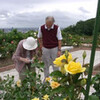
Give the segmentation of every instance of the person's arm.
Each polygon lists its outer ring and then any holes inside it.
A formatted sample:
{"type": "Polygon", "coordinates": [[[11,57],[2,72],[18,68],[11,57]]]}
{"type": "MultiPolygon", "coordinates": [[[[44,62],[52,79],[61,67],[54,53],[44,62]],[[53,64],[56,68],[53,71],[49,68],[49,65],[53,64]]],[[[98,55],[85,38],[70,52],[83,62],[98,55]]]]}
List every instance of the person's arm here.
{"type": "Polygon", "coordinates": [[[58,51],[61,51],[61,45],[62,41],[60,40],[58,40],[58,51]]]}
{"type": "Polygon", "coordinates": [[[57,55],[58,57],[61,56],[61,40],[58,40],[58,50],[57,55]]]}
{"type": "Polygon", "coordinates": [[[29,59],[20,57],[19,60],[26,63],[30,63],[31,61],[29,59]]]}
{"type": "Polygon", "coordinates": [[[22,41],[20,41],[17,46],[15,53],[13,55],[12,60],[17,61],[15,60],[20,60],[21,50],[22,41]]]}
{"type": "Polygon", "coordinates": [[[42,44],[42,38],[38,38],[39,43],[39,47],[41,50],[43,45],[42,44]]]}
{"type": "Polygon", "coordinates": [[[43,45],[42,44],[42,34],[40,26],[38,32],[38,37],[37,35],[39,44],[40,50],[41,50],[43,45]]]}
{"type": "Polygon", "coordinates": [[[58,41],[58,51],[57,56],[59,57],[61,54],[61,48],[62,36],[60,28],[58,27],[57,35],[58,41]]]}

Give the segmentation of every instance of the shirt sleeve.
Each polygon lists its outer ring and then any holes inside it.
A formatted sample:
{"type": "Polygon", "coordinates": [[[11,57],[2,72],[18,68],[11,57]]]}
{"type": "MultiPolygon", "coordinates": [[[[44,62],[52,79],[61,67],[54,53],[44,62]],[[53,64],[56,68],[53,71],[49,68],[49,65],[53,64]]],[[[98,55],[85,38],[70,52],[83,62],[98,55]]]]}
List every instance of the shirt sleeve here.
{"type": "Polygon", "coordinates": [[[62,40],[62,36],[61,32],[60,27],[58,27],[57,34],[57,36],[58,40],[62,40]]]}
{"type": "Polygon", "coordinates": [[[22,47],[21,49],[22,41],[20,41],[17,47],[16,51],[13,56],[12,59],[12,60],[17,61],[15,60],[20,60],[20,59],[21,55],[20,57],[21,53],[21,51],[22,47]]]}
{"type": "Polygon", "coordinates": [[[42,37],[41,27],[39,27],[38,32],[38,33],[37,37],[40,38],[42,37]]]}

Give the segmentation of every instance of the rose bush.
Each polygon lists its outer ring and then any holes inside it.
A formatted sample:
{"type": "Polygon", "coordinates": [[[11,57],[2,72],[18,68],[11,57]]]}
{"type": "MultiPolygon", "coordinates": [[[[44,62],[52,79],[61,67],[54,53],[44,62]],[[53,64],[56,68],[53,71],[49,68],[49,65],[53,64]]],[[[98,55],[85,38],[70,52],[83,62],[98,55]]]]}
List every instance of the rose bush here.
{"type": "MultiPolygon", "coordinates": [[[[44,64],[43,63],[39,61],[37,57],[36,58],[34,61],[34,64],[31,65],[31,67],[35,67],[37,70],[38,68],[37,72],[33,72],[28,70],[25,72],[26,76],[26,77],[23,81],[19,80],[16,82],[14,81],[14,77],[12,76],[11,78],[9,75],[5,77],[5,79],[0,81],[0,99],[9,100],[84,100],[84,98],[82,98],[82,94],[85,95],[86,90],[85,88],[87,79],[82,76],[85,75],[86,75],[88,71],[89,64],[84,64],[84,61],[86,57],[86,52],[84,52],[82,56],[83,56],[83,65],[81,65],[78,61],[77,63],[77,58],[72,57],[72,54],[67,51],[66,50],[65,54],[64,54],[58,58],[56,58],[54,62],[55,66],[55,67],[59,67],[59,70],[53,71],[50,75],[49,77],[48,77],[43,81],[40,73],[44,71],[43,70],[44,64]],[[62,70],[63,68],[63,72],[62,70]]],[[[93,94],[90,97],[89,95],[89,100],[93,100],[91,98],[94,100],[99,100],[98,95],[99,91],[100,91],[99,89],[98,92],[93,94]]],[[[94,84],[96,84],[95,81],[97,81],[97,77],[96,77],[92,79],[91,85],[94,84]]],[[[94,85],[95,89],[97,89],[98,88],[94,85]]],[[[100,85],[95,85],[98,86],[100,85]]],[[[99,80],[99,77],[98,78],[99,80]]]]}
{"type": "MultiPolygon", "coordinates": [[[[31,36],[35,38],[37,38],[37,32],[31,30],[25,33],[21,32],[18,32],[17,29],[14,29],[9,32],[5,33],[4,31],[0,30],[0,58],[5,58],[11,56],[13,52],[14,52],[17,45],[19,41],[28,37],[31,36]],[[11,48],[9,48],[9,45],[11,45],[11,48]]],[[[81,35],[81,36],[77,34],[74,34],[69,32],[67,33],[63,31],[65,30],[62,30],[62,37],[63,35],[62,45],[80,46],[82,43],[89,44],[87,43],[91,44],[92,42],[92,37],[90,36],[81,35]]],[[[100,42],[98,38],[98,47],[100,44],[100,42]]],[[[100,36],[99,37],[100,39],[100,36]]]]}
{"type": "Polygon", "coordinates": [[[38,32],[30,31],[26,33],[22,33],[17,31],[17,29],[13,29],[11,32],[5,33],[2,31],[0,33],[0,58],[4,58],[11,57],[14,52],[16,48],[18,43],[19,43],[20,40],[25,39],[30,36],[35,37],[33,38],[37,38],[37,33],[38,32]]]}

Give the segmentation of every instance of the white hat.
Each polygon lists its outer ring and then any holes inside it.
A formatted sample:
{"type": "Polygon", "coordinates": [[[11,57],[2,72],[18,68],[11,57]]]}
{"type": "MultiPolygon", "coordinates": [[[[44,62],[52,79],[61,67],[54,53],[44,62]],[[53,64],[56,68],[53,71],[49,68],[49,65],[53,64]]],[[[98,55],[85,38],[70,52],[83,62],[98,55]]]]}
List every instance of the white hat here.
{"type": "Polygon", "coordinates": [[[28,37],[23,43],[23,47],[27,50],[32,50],[36,49],[38,45],[37,44],[37,40],[32,37],[28,37]]]}

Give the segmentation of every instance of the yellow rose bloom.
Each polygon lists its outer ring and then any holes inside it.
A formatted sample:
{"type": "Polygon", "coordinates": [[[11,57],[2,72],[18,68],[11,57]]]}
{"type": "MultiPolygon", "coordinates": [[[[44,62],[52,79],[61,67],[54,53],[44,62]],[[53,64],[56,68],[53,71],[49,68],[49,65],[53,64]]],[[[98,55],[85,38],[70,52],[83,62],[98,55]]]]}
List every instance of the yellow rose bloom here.
{"type": "Polygon", "coordinates": [[[52,81],[51,84],[52,89],[54,89],[60,86],[61,85],[57,82],[52,81]]]}
{"type": "Polygon", "coordinates": [[[48,82],[52,79],[50,77],[46,77],[45,81],[48,82]]]}
{"type": "Polygon", "coordinates": [[[72,60],[72,54],[70,53],[67,54],[69,55],[68,58],[68,62],[66,57],[65,55],[66,54],[64,54],[54,60],[56,61],[52,62],[58,67],[60,67],[64,66],[64,63],[65,65],[67,61],[68,63],[72,60]],[[66,62],[62,62],[62,60],[66,60],[66,62]]]}
{"type": "Polygon", "coordinates": [[[18,80],[16,84],[17,84],[17,87],[21,87],[21,80],[18,80]]]}
{"type": "Polygon", "coordinates": [[[45,100],[50,100],[48,95],[46,95],[48,94],[44,95],[42,99],[45,100]]]}
{"type": "Polygon", "coordinates": [[[71,74],[75,74],[83,72],[87,69],[86,68],[81,66],[81,65],[78,61],[77,63],[72,61],[73,62],[68,63],[70,64],[65,64],[64,67],[65,67],[65,71],[71,74]]]}
{"type": "Polygon", "coordinates": [[[36,98],[36,97],[31,100],[39,100],[39,98],[36,98]]]}
{"type": "Polygon", "coordinates": [[[70,53],[68,53],[69,57],[68,55],[68,64],[71,60],[72,62],[72,54],[70,53]]]}

